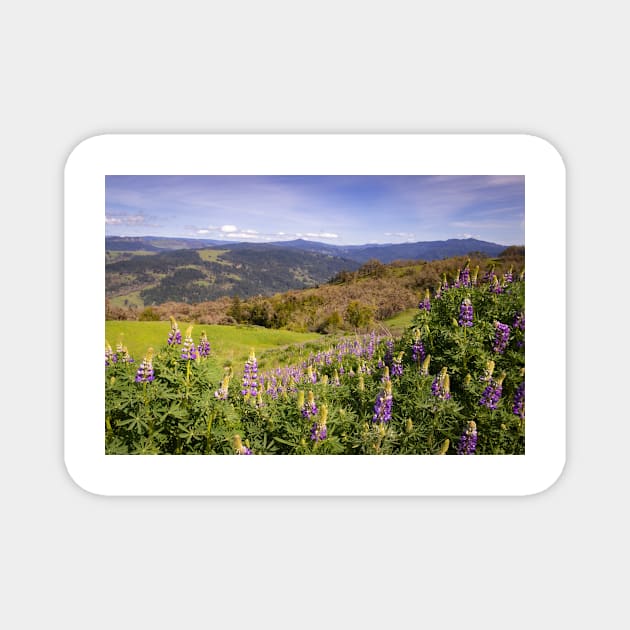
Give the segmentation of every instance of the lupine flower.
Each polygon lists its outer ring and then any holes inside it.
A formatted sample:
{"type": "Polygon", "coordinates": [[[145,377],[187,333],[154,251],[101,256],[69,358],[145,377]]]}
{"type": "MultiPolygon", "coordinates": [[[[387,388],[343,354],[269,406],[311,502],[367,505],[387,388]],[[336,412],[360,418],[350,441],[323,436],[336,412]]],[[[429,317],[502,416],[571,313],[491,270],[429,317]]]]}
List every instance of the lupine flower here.
{"type": "Polygon", "coordinates": [[[471,277],[471,283],[472,287],[477,285],[477,281],[479,270],[479,265],[477,265],[473,271],[471,277]]]}
{"type": "Polygon", "coordinates": [[[424,298],[419,302],[418,307],[421,310],[423,310],[427,312],[430,312],[431,308],[430,295],[429,289],[426,289],[425,292],[424,298]]]}
{"type": "Polygon", "coordinates": [[[150,382],[154,380],[154,371],[152,363],[153,349],[149,348],[143,360],[138,368],[135,379],[135,382],[150,382]]]}
{"type": "Polygon", "coordinates": [[[485,282],[492,282],[493,277],[495,277],[494,271],[495,265],[495,263],[491,263],[490,267],[489,268],[485,273],[482,280],[485,282]]]}
{"type": "Polygon", "coordinates": [[[491,379],[484,391],[478,405],[487,407],[488,409],[495,410],[502,395],[502,384],[506,374],[503,372],[499,379],[495,380],[491,379]]]}
{"type": "Polygon", "coordinates": [[[480,380],[483,382],[490,382],[492,377],[495,366],[495,362],[493,360],[489,360],[486,364],[486,369],[485,367],[484,373],[480,380]]]}
{"type": "Polygon", "coordinates": [[[327,405],[322,405],[322,406],[319,418],[313,423],[311,431],[311,440],[318,442],[326,439],[327,435],[327,424],[326,426],[328,411],[327,405]]]}
{"type": "Polygon", "coordinates": [[[443,367],[439,374],[434,379],[431,388],[432,393],[440,400],[447,400],[451,398],[450,389],[450,378],[447,372],[447,368],[443,367]]]}
{"type": "Polygon", "coordinates": [[[388,366],[384,366],[383,373],[383,375],[381,379],[381,382],[385,383],[391,380],[390,377],[390,372],[388,366]]]}
{"type": "Polygon", "coordinates": [[[196,347],[192,338],[192,326],[189,326],[186,331],[184,342],[181,354],[181,358],[185,360],[197,360],[197,351],[196,347]]]}
{"type": "Polygon", "coordinates": [[[243,444],[240,435],[234,435],[234,447],[237,455],[251,455],[252,453],[251,449],[244,445],[243,444]]]}
{"type": "Polygon", "coordinates": [[[472,420],[468,422],[468,428],[461,437],[457,449],[457,455],[470,455],[474,454],[477,444],[477,432],[476,423],[472,420]]]}
{"type": "Polygon", "coordinates": [[[117,362],[117,356],[113,351],[109,343],[106,341],[105,348],[105,367],[110,366],[117,362]]]}
{"type": "Polygon", "coordinates": [[[202,331],[199,344],[197,349],[200,357],[208,357],[210,354],[210,344],[208,340],[206,332],[202,331]]]}
{"type": "Polygon", "coordinates": [[[420,332],[417,328],[414,331],[414,338],[412,346],[412,360],[417,363],[423,361],[425,357],[425,350],[422,342],[420,338],[420,332]]]}
{"type": "Polygon", "coordinates": [[[402,357],[403,359],[404,352],[400,352],[393,360],[392,364],[391,373],[392,376],[401,376],[403,373],[402,357]]]}
{"type": "Polygon", "coordinates": [[[313,383],[313,384],[317,382],[317,373],[313,370],[311,366],[308,366],[307,370],[307,374],[306,377],[309,382],[313,383]]]}
{"type": "Polygon", "coordinates": [[[511,283],[513,280],[513,271],[511,266],[510,269],[503,275],[504,283],[511,283]]]}
{"type": "Polygon", "coordinates": [[[250,353],[249,357],[244,366],[244,371],[241,394],[246,397],[256,397],[258,390],[258,372],[257,361],[253,348],[250,353]]]}
{"type": "Polygon", "coordinates": [[[231,373],[227,372],[222,380],[220,388],[214,393],[215,398],[219,400],[227,400],[229,391],[229,383],[231,379],[231,373]]]}
{"type": "Polygon", "coordinates": [[[169,346],[174,345],[179,345],[182,343],[182,339],[181,332],[176,321],[173,316],[170,316],[171,325],[171,329],[168,336],[167,342],[169,346]]]}
{"type": "Polygon", "coordinates": [[[503,293],[503,288],[500,284],[496,275],[493,274],[491,284],[491,291],[496,294],[500,294],[503,293]]]}
{"type": "Polygon", "coordinates": [[[384,358],[384,362],[388,367],[392,365],[393,357],[393,350],[394,344],[393,340],[389,339],[386,342],[386,350],[384,358]]]}
{"type": "Polygon", "coordinates": [[[308,394],[308,398],[306,403],[302,405],[301,409],[301,413],[304,418],[308,418],[317,415],[318,411],[318,408],[315,402],[314,395],[311,389],[308,394]]]}
{"type": "Polygon", "coordinates": [[[129,355],[127,347],[120,342],[117,345],[117,361],[124,363],[132,363],[134,362],[133,358],[129,355]]]}
{"type": "Polygon", "coordinates": [[[501,354],[505,351],[509,340],[510,332],[510,327],[506,324],[500,323],[502,322],[495,321],[495,337],[493,347],[493,352],[501,354]]]}
{"type": "Polygon", "coordinates": [[[470,287],[470,271],[469,266],[470,260],[467,261],[463,269],[458,270],[457,277],[453,285],[454,288],[466,287],[470,287]]]}
{"type": "Polygon", "coordinates": [[[424,359],[422,363],[421,370],[421,375],[426,376],[428,375],[429,371],[431,356],[429,353],[424,359]]]}
{"type": "Polygon", "coordinates": [[[460,306],[460,313],[458,322],[459,326],[466,327],[472,327],[473,323],[473,308],[471,300],[469,298],[465,298],[462,302],[460,306]]]}
{"type": "Polygon", "coordinates": [[[525,381],[522,381],[517,389],[514,397],[513,408],[513,414],[517,416],[522,420],[524,419],[525,415],[525,381]]]}
{"type": "Polygon", "coordinates": [[[517,312],[514,318],[513,325],[514,328],[524,332],[525,330],[525,315],[523,311],[518,311],[520,312],[517,312]]]}
{"type": "Polygon", "coordinates": [[[374,407],[374,414],[372,420],[373,422],[386,423],[391,420],[392,408],[392,388],[391,381],[388,380],[385,384],[384,388],[378,395],[374,407]]]}

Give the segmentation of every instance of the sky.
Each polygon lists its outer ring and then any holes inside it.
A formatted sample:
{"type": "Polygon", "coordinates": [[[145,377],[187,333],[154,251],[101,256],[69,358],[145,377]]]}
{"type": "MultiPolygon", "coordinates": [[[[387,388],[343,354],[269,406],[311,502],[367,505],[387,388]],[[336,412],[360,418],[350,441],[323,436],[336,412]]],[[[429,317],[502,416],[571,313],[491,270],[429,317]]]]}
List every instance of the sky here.
{"type": "Polygon", "coordinates": [[[524,176],[193,176],[106,176],[106,235],[131,236],[165,236],[253,242],[283,241],[299,238],[340,245],[428,241],[455,238],[473,238],[505,245],[524,245],[524,176]]]}

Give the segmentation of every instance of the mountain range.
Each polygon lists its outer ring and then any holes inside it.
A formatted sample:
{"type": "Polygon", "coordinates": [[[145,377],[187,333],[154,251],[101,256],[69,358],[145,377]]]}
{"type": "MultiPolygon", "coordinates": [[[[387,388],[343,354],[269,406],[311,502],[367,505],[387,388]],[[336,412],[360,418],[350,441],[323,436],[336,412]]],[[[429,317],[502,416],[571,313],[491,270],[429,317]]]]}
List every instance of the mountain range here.
{"type": "Polygon", "coordinates": [[[263,243],[238,242],[221,240],[186,238],[143,236],[138,237],[106,236],[106,250],[126,252],[160,252],[184,249],[220,248],[225,249],[281,247],[320,253],[356,261],[362,263],[374,258],[386,263],[401,259],[434,260],[455,256],[466,255],[471,252],[479,252],[491,257],[499,254],[506,246],[473,238],[444,240],[378,244],[370,243],[358,245],[336,245],[301,239],[263,243]]]}
{"type": "Polygon", "coordinates": [[[105,240],[106,256],[106,295],[115,305],[139,307],[173,301],[195,303],[231,295],[246,298],[256,295],[268,295],[293,289],[312,287],[326,282],[341,271],[354,271],[368,261],[376,259],[384,264],[399,260],[416,260],[431,261],[475,253],[490,257],[497,257],[506,247],[498,244],[470,238],[390,244],[369,244],[342,246],[301,239],[268,243],[251,243],[201,239],[146,236],[134,237],[107,236],[105,240]]]}

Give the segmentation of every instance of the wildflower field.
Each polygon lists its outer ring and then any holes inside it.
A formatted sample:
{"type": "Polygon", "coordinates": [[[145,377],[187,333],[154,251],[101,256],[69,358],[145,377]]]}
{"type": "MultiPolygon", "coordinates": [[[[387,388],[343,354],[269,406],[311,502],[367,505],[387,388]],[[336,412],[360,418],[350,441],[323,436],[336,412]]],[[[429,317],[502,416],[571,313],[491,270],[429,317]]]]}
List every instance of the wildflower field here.
{"type": "Polygon", "coordinates": [[[450,278],[445,275],[436,290],[423,295],[412,321],[400,336],[394,337],[377,330],[340,337],[322,336],[306,345],[289,346],[276,353],[277,367],[259,366],[255,346],[244,363],[233,361],[219,366],[213,355],[212,326],[181,326],[173,317],[162,344],[133,357],[123,343],[105,346],[105,449],[108,454],[430,454],[464,455],[525,453],[525,347],[524,272],[471,269],[468,263],[450,278]]]}

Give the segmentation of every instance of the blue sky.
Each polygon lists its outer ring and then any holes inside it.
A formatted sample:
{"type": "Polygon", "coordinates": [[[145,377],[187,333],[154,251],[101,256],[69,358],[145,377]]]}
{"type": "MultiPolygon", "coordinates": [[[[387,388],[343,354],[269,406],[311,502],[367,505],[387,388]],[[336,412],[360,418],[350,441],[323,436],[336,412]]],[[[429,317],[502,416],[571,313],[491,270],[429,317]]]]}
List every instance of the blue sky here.
{"type": "Polygon", "coordinates": [[[472,237],[505,245],[524,245],[524,176],[106,176],[106,235],[188,237],[255,242],[277,241],[301,238],[342,245],[370,243],[396,243],[472,237]]]}

